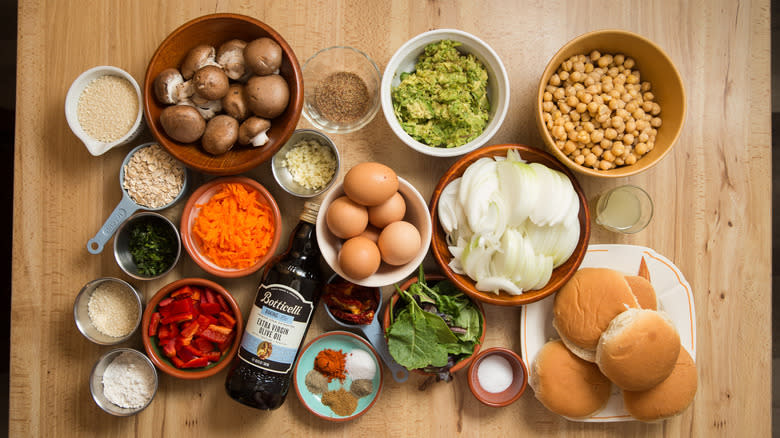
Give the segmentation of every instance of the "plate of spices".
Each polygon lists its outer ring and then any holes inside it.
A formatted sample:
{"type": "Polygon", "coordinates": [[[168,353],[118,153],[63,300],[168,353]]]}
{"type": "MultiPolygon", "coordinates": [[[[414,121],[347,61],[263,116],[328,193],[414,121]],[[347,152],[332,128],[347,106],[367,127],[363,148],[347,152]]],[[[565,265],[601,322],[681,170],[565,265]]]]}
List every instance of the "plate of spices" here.
{"type": "Polygon", "coordinates": [[[375,402],[381,390],[383,379],[383,372],[376,351],[362,338],[352,333],[344,331],[332,331],[321,335],[310,342],[302,351],[295,367],[295,389],[299,399],[308,410],[318,417],[331,421],[347,421],[358,417],[368,411],[375,402]]]}

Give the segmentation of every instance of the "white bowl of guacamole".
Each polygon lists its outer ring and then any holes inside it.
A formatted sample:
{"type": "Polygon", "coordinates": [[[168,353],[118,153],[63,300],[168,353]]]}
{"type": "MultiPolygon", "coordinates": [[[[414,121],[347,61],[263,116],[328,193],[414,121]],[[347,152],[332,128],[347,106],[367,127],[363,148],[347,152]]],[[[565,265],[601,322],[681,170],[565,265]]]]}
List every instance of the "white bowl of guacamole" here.
{"type": "Polygon", "coordinates": [[[510,98],[508,75],[503,64],[493,49],[474,35],[456,29],[438,29],[420,34],[407,42],[392,56],[384,72],[381,85],[381,106],[386,119],[397,136],[410,147],[426,155],[446,157],[460,156],[485,145],[495,134],[505,118],[510,98]]]}

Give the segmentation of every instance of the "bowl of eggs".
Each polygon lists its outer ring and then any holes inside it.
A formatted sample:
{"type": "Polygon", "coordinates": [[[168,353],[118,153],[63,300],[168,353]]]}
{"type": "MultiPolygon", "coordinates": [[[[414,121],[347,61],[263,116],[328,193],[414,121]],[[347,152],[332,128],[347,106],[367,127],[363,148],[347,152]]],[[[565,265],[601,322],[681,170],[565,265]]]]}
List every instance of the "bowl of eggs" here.
{"type": "Polygon", "coordinates": [[[353,167],[345,176],[343,183],[334,186],[323,199],[317,220],[316,233],[322,256],[335,272],[348,281],[365,287],[379,287],[399,282],[414,272],[426,255],[431,241],[432,227],[426,201],[415,188],[386,165],[374,162],[364,162],[353,167]]]}

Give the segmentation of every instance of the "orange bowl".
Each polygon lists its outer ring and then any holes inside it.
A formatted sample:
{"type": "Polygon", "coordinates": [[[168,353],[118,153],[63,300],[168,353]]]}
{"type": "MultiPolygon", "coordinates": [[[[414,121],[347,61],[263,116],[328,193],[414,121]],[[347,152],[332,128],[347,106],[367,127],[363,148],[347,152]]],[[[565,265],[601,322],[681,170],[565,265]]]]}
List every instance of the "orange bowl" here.
{"type": "MultiPolygon", "coordinates": [[[[452,367],[448,372],[454,373],[468,366],[471,362],[473,358],[480,350],[481,346],[484,342],[486,334],[487,322],[484,308],[480,302],[472,299],[478,308],[483,320],[482,333],[480,337],[479,342],[475,347],[472,355],[463,358],[452,367]]],[[[382,322],[383,330],[386,339],[388,330],[390,325],[390,316],[400,296],[396,290],[391,297],[388,305],[384,310],[382,322]]],[[[400,287],[401,290],[407,290],[413,284],[418,282],[418,277],[414,276],[406,280],[400,287]]],[[[442,275],[432,274],[430,275],[425,275],[426,282],[436,282],[448,279],[442,275]]],[[[411,372],[422,375],[436,375],[436,373],[428,372],[421,369],[412,369],[411,372]]]]}
{"type": "Polygon", "coordinates": [[[228,366],[237,353],[243,332],[243,318],[239,307],[236,301],[228,291],[217,283],[201,278],[185,278],[173,282],[160,289],[147,304],[142,320],[142,340],[147,354],[156,367],[167,374],[178,378],[192,380],[200,379],[212,376],[228,366]],[[191,286],[208,288],[222,296],[232,311],[236,323],[233,329],[235,334],[230,348],[223,353],[219,361],[205,367],[189,369],[181,369],[176,367],[163,353],[157,342],[157,336],[149,336],[149,327],[152,316],[157,310],[158,304],[172,293],[183,286],[191,286]]]}
{"type": "Polygon", "coordinates": [[[637,174],[652,167],[670,152],[679,136],[686,117],[686,101],[685,92],[681,76],[670,58],[661,48],[651,41],[641,36],[628,31],[611,29],[594,31],[579,36],[565,44],[550,60],[543,73],[538,87],[535,107],[536,125],[547,149],[566,166],[580,174],[604,178],[616,178],[637,174]],[[543,94],[550,79],[556,72],[563,62],[572,56],[581,54],[587,55],[595,49],[604,54],[614,54],[621,53],[636,60],[636,68],[641,74],[641,81],[650,81],[655,100],[661,107],[662,126],[658,128],[655,147],[634,164],[618,167],[605,171],[597,170],[577,164],[556,147],[555,141],[542,118],[543,94]]]}
{"type": "Polygon", "coordinates": [[[445,275],[462,290],[474,299],[490,304],[505,306],[520,306],[537,301],[553,293],[563,286],[579,267],[585,255],[590,235],[590,213],[584,192],[571,171],[549,154],[536,148],[515,144],[504,144],[484,147],[468,154],[456,162],[441,178],[433,193],[430,209],[433,229],[432,248],[435,259],[445,275]],[[448,265],[453,256],[449,251],[445,233],[438,219],[438,209],[439,197],[446,186],[455,179],[461,177],[469,165],[481,158],[500,156],[505,156],[510,149],[516,150],[524,160],[530,163],[539,163],[565,174],[570,180],[580,200],[580,209],[578,218],[580,225],[580,235],[577,245],[569,259],[563,264],[553,270],[550,280],[542,289],[525,292],[519,295],[511,295],[501,291],[498,295],[488,292],[483,292],[476,289],[474,280],[467,276],[455,273],[448,265]]]}
{"type": "Polygon", "coordinates": [[[251,17],[236,14],[224,13],[203,16],[189,21],[175,30],[164,39],[151,58],[145,74],[143,92],[143,106],[146,122],[155,138],[170,154],[189,167],[205,173],[217,175],[235,175],[252,169],[269,159],[291,136],[299,120],[303,105],[303,81],[301,68],[293,50],[280,34],[266,24],[251,17]],[[224,154],[216,156],[207,153],[200,146],[200,142],[182,143],[175,141],[166,134],[158,118],[166,105],[160,104],[154,96],[153,87],[155,78],[163,70],[171,67],[178,68],[189,51],[201,43],[217,47],[230,39],[241,39],[248,42],[261,37],[270,37],[282,47],[283,59],[279,74],[287,81],[290,93],[290,100],[284,113],[272,120],[267,143],[260,147],[236,146],[224,154]]]}
{"type": "Polygon", "coordinates": [[[509,349],[501,347],[492,347],[475,354],[474,359],[469,368],[468,384],[472,393],[479,401],[488,406],[495,407],[504,407],[510,405],[521,397],[527,387],[528,379],[528,371],[526,366],[518,354],[509,349]],[[484,359],[492,355],[496,355],[507,360],[512,369],[513,378],[509,386],[501,392],[491,392],[484,388],[479,377],[479,368],[484,359]]]}
{"type": "Polygon", "coordinates": [[[210,274],[224,278],[235,278],[247,276],[257,271],[274,256],[281,238],[282,224],[280,210],[275,200],[268,190],[255,180],[245,177],[224,177],[215,179],[201,186],[191,194],[183,210],[180,227],[182,242],[187,252],[197,265],[210,274]],[[244,268],[229,268],[217,265],[202,251],[201,246],[193,234],[193,225],[201,210],[200,206],[207,203],[214,194],[218,193],[222,184],[235,183],[241,184],[259,195],[259,201],[269,207],[273,216],[274,232],[270,246],[266,254],[251,266],[244,268]]]}

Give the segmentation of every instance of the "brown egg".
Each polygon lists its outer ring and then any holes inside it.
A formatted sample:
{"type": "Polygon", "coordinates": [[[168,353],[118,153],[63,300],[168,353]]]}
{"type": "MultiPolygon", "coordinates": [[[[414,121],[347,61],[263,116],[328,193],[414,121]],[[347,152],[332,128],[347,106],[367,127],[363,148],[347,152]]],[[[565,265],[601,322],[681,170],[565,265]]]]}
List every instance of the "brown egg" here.
{"type": "Polygon", "coordinates": [[[380,252],[376,244],[367,238],[362,236],[358,236],[345,241],[338,255],[338,264],[347,276],[357,279],[363,279],[372,275],[377,271],[381,263],[381,259],[380,252]]]}
{"type": "Polygon", "coordinates": [[[326,215],[326,223],[330,231],[339,238],[346,239],[359,235],[365,230],[368,223],[368,213],[366,208],[357,204],[347,197],[343,196],[334,200],[328,208],[326,215]]]}
{"type": "Polygon", "coordinates": [[[366,227],[366,229],[359,235],[365,237],[372,241],[372,242],[377,243],[381,230],[371,225],[370,225],[366,227]]]}
{"type": "Polygon", "coordinates": [[[382,203],[368,208],[369,223],[378,228],[381,229],[385,227],[391,223],[399,221],[403,219],[406,211],[406,205],[403,197],[399,192],[395,192],[389,199],[382,203]]]}
{"type": "Polygon", "coordinates": [[[378,245],[381,255],[382,260],[386,263],[397,266],[405,264],[411,261],[418,253],[421,246],[421,237],[419,232],[415,226],[408,222],[402,221],[397,221],[385,227],[379,236],[378,245]]]}
{"type": "Polygon", "coordinates": [[[399,185],[398,178],[395,172],[387,166],[380,163],[372,162],[364,162],[353,167],[345,176],[343,185],[345,193],[354,201],[359,204],[366,206],[373,206],[381,204],[391,197],[398,189],[399,185]]]}

